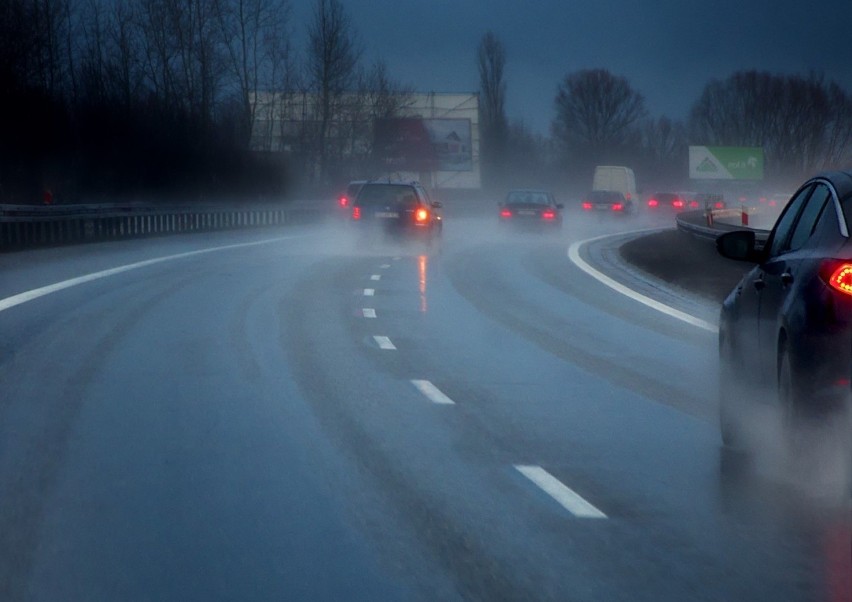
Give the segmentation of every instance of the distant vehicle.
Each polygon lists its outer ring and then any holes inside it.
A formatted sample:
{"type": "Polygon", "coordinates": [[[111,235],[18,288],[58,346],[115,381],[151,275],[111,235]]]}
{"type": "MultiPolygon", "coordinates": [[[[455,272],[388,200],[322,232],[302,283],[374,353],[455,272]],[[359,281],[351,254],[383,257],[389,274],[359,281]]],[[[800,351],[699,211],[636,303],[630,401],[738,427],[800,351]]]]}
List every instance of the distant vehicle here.
{"type": "Polygon", "coordinates": [[[795,443],[797,429],[803,421],[816,418],[822,420],[844,415],[849,409],[852,372],[852,178],[852,172],[834,172],[823,174],[808,181],[795,193],[776,222],[765,245],[758,249],[754,231],[732,231],[717,238],[717,248],[723,256],[756,264],[724,301],[719,326],[720,378],[720,419],[722,438],[727,446],[746,447],[748,416],[757,400],[764,399],[780,410],[785,436],[794,435],[787,442],[795,443]]]}
{"type": "Polygon", "coordinates": [[[677,212],[685,210],[688,206],[688,202],[687,198],[679,193],[671,192],[657,192],[650,196],[647,202],[647,207],[652,210],[673,210],[677,212]]]}
{"type": "Polygon", "coordinates": [[[608,212],[619,214],[626,214],[633,210],[633,203],[625,198],[623,193],[616,191],[604,191],[599,190],[592,191],[585,196],[581,205],[584,211],[608,212]]]}
{"type": "Polygon", "coordinates": [[[506,198],[499,206],[499,217],[500,223],[519,228],[556,229],[561,228],[563,223],[562,212],[563,207],[562,203],[557,203],[552,193],[544,190],[512,190],[507,194],[506,198]]]}
{"type": "Polygon", "coordinates": [[[368,180],[356,180],[350,182],[347,186],[346,191],[338,197],[338,206],[348,212],[359,191],[368,180]]]}
{"type": "Polygon", "coordinates": [[[594,173],[592,191],[614,191],[622,193],[626,202],[628,202],[632,205],[634,201],[638,202],[634,172],[631,168],[620,166],[597,166],[594,173]]]}
{"type": "Polygon", "coordinates": [[[432,202],[425,188],[416,182],[370,181],[362,185],[351,207],[351,219],[365,235],[379,234],[404,238],[413,238],[429,242],[441,236],[443,221],[439,210],[443,205],[439,202],[432,202]]]}
{"type": "Polygon", "coordinates": [[[699,193],[695,195],[695,200],[700,208],[703,208],[704,210],[725,209],[727,206],[724,195],[720,193],[699,193]]]}

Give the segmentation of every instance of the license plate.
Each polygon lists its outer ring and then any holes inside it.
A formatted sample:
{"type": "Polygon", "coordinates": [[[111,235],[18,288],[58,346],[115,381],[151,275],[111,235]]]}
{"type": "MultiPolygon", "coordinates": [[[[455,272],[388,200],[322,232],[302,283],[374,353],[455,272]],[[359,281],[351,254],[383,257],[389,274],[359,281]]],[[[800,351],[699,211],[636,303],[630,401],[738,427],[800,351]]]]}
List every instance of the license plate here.
{"type": "Polygon", "coordinates": [[[597,210],[601,210],[604,211],[612,209],[610,205],[603,205],[599,204],[595,206],[596,211],[597,210]]]}
{"type": "Polygon", "coordinates": [[[519,215],[527,216],[531,216],[536,215],[536,211],[532,210],[520,210],[516,213],[519,215]]]}
{"type": "Polygon", "coordinates": [[[396,212],[376,212],[375,215],[376,218],[388,218],[386,219],[394,218],[398,218],[400,213],[396,212]]]}

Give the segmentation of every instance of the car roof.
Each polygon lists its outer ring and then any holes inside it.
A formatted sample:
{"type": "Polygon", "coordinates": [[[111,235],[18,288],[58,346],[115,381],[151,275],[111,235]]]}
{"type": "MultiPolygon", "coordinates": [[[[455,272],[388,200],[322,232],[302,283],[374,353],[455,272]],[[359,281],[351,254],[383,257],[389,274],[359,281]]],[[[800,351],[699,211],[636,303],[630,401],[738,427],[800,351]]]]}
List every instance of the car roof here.
{"type": "Polygon", "coordinates": [[[832,183],[840,199],[844,199],[849,196],[852,196],[852,171],[847,171],[830,171],[822,173],[815,177],[826,179],[832,183]]]}

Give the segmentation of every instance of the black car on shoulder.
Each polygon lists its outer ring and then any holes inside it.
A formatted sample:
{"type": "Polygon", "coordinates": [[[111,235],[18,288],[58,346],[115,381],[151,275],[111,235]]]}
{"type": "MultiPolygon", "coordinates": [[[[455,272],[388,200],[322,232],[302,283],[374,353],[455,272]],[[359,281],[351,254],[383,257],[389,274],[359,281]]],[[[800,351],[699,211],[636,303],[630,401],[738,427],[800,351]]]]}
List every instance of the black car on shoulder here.
{"type": "Polygon", "coordinates": [[[557,229],[562,227],[562,213],[563,205],[556,202],[553,194],[545,190],[524,190],[510,190],[504,201],[499,204],[499,217],[500,223],[516,227],[557,229]]]}
{"type": "Polygon", "coordinates": [[[363,184],[353,202],[351,209],[351,220],[366,234],[378,232],[388,236],[411,237],[430,241],[441,235],[443,222],[440,211],[442,204],[431,200],[426,189],[416,182],[371,181],[363,184]]]}
{"type": "Polygon", "coordinates": [[[778,410],[784,441],[790,443],[801,425],[825,424],[848,414],[852,373],[852,178],[852,172],[829,172],[808,180],[791,198],[762,246],[755,231],[734,231],[717,238],[717,248],[723,256],[756,264],[723,302],[719,330],[720,376],[720,421],[723,442],[728,446],[748,449],[755,420],[751,420],[761,408],[778,410]]]}

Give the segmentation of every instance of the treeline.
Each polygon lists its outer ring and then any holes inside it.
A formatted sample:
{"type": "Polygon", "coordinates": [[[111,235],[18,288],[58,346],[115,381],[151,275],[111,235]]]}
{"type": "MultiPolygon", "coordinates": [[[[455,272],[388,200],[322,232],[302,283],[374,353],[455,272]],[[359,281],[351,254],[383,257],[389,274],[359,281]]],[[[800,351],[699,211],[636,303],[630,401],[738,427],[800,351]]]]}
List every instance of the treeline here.
{"type": "Polygon", "coordinates": [[[254,112],[252,97],[259,89],[287,89],[297,75],[290,42],[289,0],[5,0],[0,5],[0,186],[1,202],[31,202],[50,189],[58,202],[122,198],[205,198],[241,193],[264,195],[281,193],[287,183],[285,166],[274,156],[248,152],[254,112]]]}
{"type": "Polygon", "coordinates": [[[506,53],[499,39],[491,31],[481,38],[477,55],[479,69],[483,132],[482,169],[487,187],[499,188],[538,178],[554,182],[588,181],[596,164],[632,165],[647,183],[672,184],[687,183],[689,145],[730,146],[751,146],[764,148],[766,179],[786,187],[817,171],[852,166],[852,95],[834,82],[818,76],[780,75],[754,71],[737,72],[726,79],[710,81],[694,104],[686,121],[650,117],[643,97],[626,79],[601,68],[568,73],[560,83],[554,100],[555,114],[549,138],[534,136],[507,122],[503,107],[507,84],[502,74],[506,53]]]}

